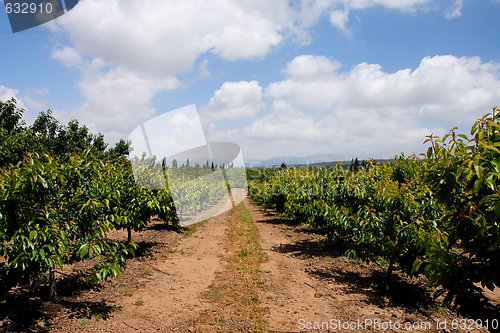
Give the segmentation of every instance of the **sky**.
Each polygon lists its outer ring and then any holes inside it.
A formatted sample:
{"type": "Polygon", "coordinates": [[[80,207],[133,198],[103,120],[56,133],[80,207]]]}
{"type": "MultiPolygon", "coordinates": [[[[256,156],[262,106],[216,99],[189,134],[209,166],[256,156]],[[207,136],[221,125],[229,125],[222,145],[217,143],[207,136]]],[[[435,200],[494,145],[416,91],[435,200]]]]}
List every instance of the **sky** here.
{"type": "Polygon", "coordinates": [[[126,137],[140,124],[171,110],[194,104],[202,117],[205,132],[210,140],[240,144],[245,159],[265,159],[281,156],[308,156],[316,154],[328,154],[340,160],[354,158],[390,158],[403,152],[408,155],[425,151],[424,138],[430,134],[442,135],[457,125],[461,132],[469,133],[473,121],[500,104],[500,0],[175,0],[81,0],[76,7],[57,19],[28,30],[12,33],[5,10],[0,10],[0,101],[15,97],[27,112],[28,123],[40,112],[50,108],[62,123],[75,118],[94,131],[103,133],[110,144],[126,137]]]}

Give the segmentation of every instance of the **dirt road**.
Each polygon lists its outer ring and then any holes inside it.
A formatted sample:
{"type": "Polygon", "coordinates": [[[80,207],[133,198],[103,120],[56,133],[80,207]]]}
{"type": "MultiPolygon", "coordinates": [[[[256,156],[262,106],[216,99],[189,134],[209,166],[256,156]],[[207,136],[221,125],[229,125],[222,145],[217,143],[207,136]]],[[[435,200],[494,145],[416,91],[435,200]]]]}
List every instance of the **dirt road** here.
{"type": "Polygon", "coordinates": [[[460,317],[436,305],[419,285],[422,281],[412,281],[401,278],[397,279],[392,293],[384,294],[378,290],[377,272],[381,270],[374,265],[343,258],[325,248],[321,236],[291,225],[245,200],[243,205],[203,223],[189,236],[165,231],[154,225],[139,236],[139,240],[149,238],[150,254],[133,260],[124,275],[107,283],[101,290],[84,290],[64,296],[60,306],[47,312],[48,317],[36,326],[39,331],[64,332],[293,332],[377,331],[412,332],[418,331],[437,332],[440,324],[449,328],[453,320],[460,317]]]}

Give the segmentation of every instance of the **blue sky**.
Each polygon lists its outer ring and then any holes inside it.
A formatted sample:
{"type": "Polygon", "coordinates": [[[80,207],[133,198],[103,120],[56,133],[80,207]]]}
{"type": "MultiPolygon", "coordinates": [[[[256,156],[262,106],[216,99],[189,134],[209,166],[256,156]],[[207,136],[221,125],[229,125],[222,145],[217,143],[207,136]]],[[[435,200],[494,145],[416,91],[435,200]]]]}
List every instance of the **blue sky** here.
{"type": "Polygon", "coordinates": [[[190,0],[180,1],[132,0],[82,0],[75,8],[55,21],[15,34],[11,32],[6,13],[0,10],[0,99],[17,97],[31,120],[38,112],[51,108],[62,121],[76,118],[94,130],[101,132],[112,142],[126,137],[139,124],[164,112],[194,103],[204,118],[203,123],[211,139],[239,143],[246,158],[261,159],[284,155],[302,156],[320,153],[333,155],[340,159],[392,157],[401,152],[408,154],[424,151],[423,138],[429,133],[443,134],[455,125],[467,132],[474,119],[489,111],[493,105],[500,105],[500,47],[498,43],[500,0],[295,0],[214,1],[190,0]]]}

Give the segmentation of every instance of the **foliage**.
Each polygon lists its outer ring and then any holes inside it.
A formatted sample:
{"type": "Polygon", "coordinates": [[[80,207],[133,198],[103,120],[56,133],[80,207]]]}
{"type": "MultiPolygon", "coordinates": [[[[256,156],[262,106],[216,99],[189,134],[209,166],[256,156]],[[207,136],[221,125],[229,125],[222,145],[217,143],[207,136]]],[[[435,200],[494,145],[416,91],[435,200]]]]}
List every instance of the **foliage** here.
{"type": "Polygon", "coordinates": [[[370,161],[361,167],[353,167],[347,170],[338,165],[333,169],[296,169],[292,168],[268,171],[251,171],[249,194],[258,203],[281,212],[286,217],[298,220],[327,235],[327,240],[350,256],[355,256],[373,261],[382,259],[388,263],[387,276],[396,268],[410,275],[425,274],[432,285],[441,287],[435,295],[447,294],[443,302],[463,305],[480,296],[482,290],[477,285],[491,289],[499,286],[500,246],[500,192],[498,182],[500,175],[500,110],[495,108],[492,113],[484,116],[473,125],[470,140],[465,134],[457,134],[455,128],[441,139],[431,135],[425,141],[431,145],[426,155],[421,158],[399,156],[391,163],[381,163],[370,161]]]}
{"type": "Polygon", "coordinates": [[[116,265],[105,265],[100,263],[102,269],[96,271],[96,275],[104,278],[109,275],[117,275],[124,267],[124,257],[133,252],[133,247],[123,247],[116,243],[109,241],[106,236],[110,228],[111,213],[109,200],[111,188],[102,181],[104,166],[102,162],[93,158],[90,151],[86,151],[81,155],[74,155],[64,163],[60,163],[48,154],[32,153],[26,154],[22,162],[4,171],[1,181],[4,194],[0,203],[0,210],[2,217],[2,254],[6,261],[4,269],[11,277],[37,277],[49,272],[50,297],[55,297],[55,268],[86,258],[99,257],[106,252],[107,262],[115,261],[116,265]]]}
{"type": "Polygon", "coordinates": [[[22,119],[24,111],[17,107],[15,99],[4,103],[0,102],[0,190],[0,282],[4,288],[29,281],[48,280],[50,298],[56,298],[57,269],[72,263],[90,258],[97,258],[95,266],[88,278],[90,282],[97,283],[123,272],[128,257],[133,256],[137,245],[131,242],[130,231],[142,229],[154,214],[168,220],[175,220],[174,208],[170,192],[165,189],[152,190],[141,188],[136,184],[130,161],[124,158],[130,146],[123,140],[107,152],[103,136],[91,134],[87,128],[74,120],[63,126],[53,117],[50,110],[39,115],[31,126],[27,127],[22,119]],[[129,238],[127,243],[109,239],[108,235],[111,230],[125,228],[129,230],[129,238]]]}
{"type": "Polygon", "coordinates": [[[431,232],[422,234],[426,255],[415,267],[423,271],[433,284],[445,287],[440,293],[449,290],[446,300],[450,301],[456,297],[459,302],[466,302],[473,295],[479,296],[481,291],[475,284],[480,283],[483,288],[493,289],[500,284],[500,276],[497,271],[500,264],[500,191],[499,187],[500,167],[500,109],[494,108],[491,114],[487,114],[475,122],[471,130],[471,139],[463,134],[457,134],[455,127],[441,139],[431,135],[425,140],[431,144],[426,155],[424,176],[435,196],[444,209],[439,221],[439,228],[431,232]]]}

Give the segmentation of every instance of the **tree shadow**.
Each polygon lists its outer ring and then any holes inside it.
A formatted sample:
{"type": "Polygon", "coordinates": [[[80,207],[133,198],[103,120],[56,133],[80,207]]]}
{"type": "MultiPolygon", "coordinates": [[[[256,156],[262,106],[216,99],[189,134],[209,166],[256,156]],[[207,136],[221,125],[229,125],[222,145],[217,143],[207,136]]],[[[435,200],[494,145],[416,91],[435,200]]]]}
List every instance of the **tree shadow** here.
{"type": "MultiPolygon", "coordinates": [[[[322,281],[331,282],[335,281],[348,287],[347,294],[363,294],[369,303],[378,306],[388,306],[401,307],[418,312],[425,316],[430,316],[435,309],[444,305],[432,296],[433,290],[427,287],[425,277],[408,277],[397,272],[393,273],[388,285],[383,272],[376,269],[345,269],[345,264],[338,268],[321,268],[306,270],[307,273],[322,281]]],[[[344,257],[348,244],[335,244],[324,239],[310,240],[301,240],[291,243],[274,246],[271,250],[301,259],[320,258],[328,257],[333,258],[344,257]]],[[[468,303],[456,309],[458,314],[468,318],[496,323],[500,315],[500,305],[493,305],[485,299],[479,299],[468,303]]],[[[277,213],[271,210],[260,209],[263,215],[268,218],[257,220],[258,223],[289,226],[291,232],[325,235],[320,231],[302,227],[298,221],[284,218],[277,213]]],[[[353,263],[353,267],[359,264],[353,263]]]]}
{"type": "Polygon", "coordinates": [[[90,319],[96,317],[106,320],[110,318],[111,313],[121,309],[121,307],[114,305],[110,305],[103,301],[96,302],[88,301],[69,301],[65,300],[65,301],[60,302],[60,304],[70,310],[70,314],[68,316],[69,319],[77,318],[78,319],[90,319]]]}
{"type": "Polygon", "coordinates": [[[259,219],[255,221],[258,223],[268,224],[277,225],[284,225],[292,227],[297,227],[301,224],[300,223],[294,220],[285,218],[277,215],[273,215],[271,214],[267,217],[271,217],[269,218],[259,219]]]}
{"type": "Polygon", "coordinates": [[[332,257],[339,257],[343,254],[328,244],[321,240],[302,240],[292,243],[282,244],[272,247],[271,250],[279,253],[292,255],[290,256],[301,259],[306,259],[318,257],[323,257],[327,256],[332,257]]]}
{"type": "Polygon", "coordinates": [[[43,302],[40,297],[36,297],[32,291],[26,288],[15,288],[17,289],[13,292],[6,293],[2,295],[0,305],[0,318],[3,322],[0,332],[30,332],[37,322],[47,316],[42,311],[42,306],[43,302]]]}
{"type": "Polygon", "coordinates": [[[324,232],[321,231],[314,228],[308,227],[300,221],[293,219],[287,218],[276,212],[271,210],[264,210],[260,207],[260,211],[264,216],[266,218],[256,220],[257,223],[269,224],[274,225],[283,225],[294,228],[292,231],[296,233],[302,233],[320,235],[324,235],[324,232]]]}
{"type": "MultiPolygon", "coordinates": [[[[293,243],[281,244],[273,247],[271,250],[277,252],[290,255],[295,258],[304,259],[319,257],[329,257],[333,258],[344,257],[345,255],[346,248],[327,241],[326,238],[321,238],[317,237],[314,239],[299,240],[293,243]]],[[[298,230],[297,233],[307,233],[307,231],[302,230],[298,230]]],[[[315,232],[312,232],[312,234],[319,235],[315,232]]]]}
{"type": "MultiPolygon", "coordinates": [[[[77,296],[81,294],[86,291],[93,290],[99,290],[101,287],[98,285],[91,285],[85,281],[85,277],[88,272],[80,270],[70,275],[66,275],[57,281],[57,292],[58,296],[66,297],[70,297],[77,296]]],[[[89,272],[91,269],[89,267],[89,272]]]]}
{"type": "Polygon", "coordinates": [[[275,246],[270,250],[280,253],[286,254],[303,260],[328,257],[335,265],[329,264],[325,267],[321,267],[306,270],[306,272],[317,279],[327,282],[336,282],[348,287],[347,293],[354,293],[363,294],[369,303],[379,306],[387,306],[385,299],[387,299],[389,306],[398,306],[422,312],[429,310],[434,301],[428,290],[421,281],[395,273],[392,277],[388,289],[384,273],[380,269],[361,267],[359,261],[344,261],[345,248],[322,239],[307,239],[275,246]]]}
{"type": "MultiPolygon", "coordinates": [[[[489,302],[486,297],[478,297],[480,298],[472,299],[465,303],[460,305],[457,309],[457,313],[465,317],[473,318],[480,321],[484,323],[488,322],[491,326],[495,325],[498,326],[497,324],[500,317],[500,305],[495,305],[489,302]]],[[[498,328],[494,330],[498,332],[498,328]]]]}
{"type": "Polygon", "coordinates": [[[333,267],[313,269],[307,270],[307,273],[322,281],[330,282],[334,281],[348,287],[347,293],[365,295],[367,304],[372,304],[378,306],[391,306],[402,307],[426,314],[432,307],[435,303],[429,291],[417,281],[397,274],[392,275],[388,288],[386,288],[386,280],[384,275],[381,271],[364,272],[360,270],[349,270],[346,265],[341,265],[344,267],[333,267]],[[385,304],[383,298],[388,299],[388,304],[385,304]]]}
{"type": "Polygon", "coordinates": [[[167,224],[162,222],[163,223],[157,223],[149,225],[146,226],[144,230],[164,231],[169,231],[179,233],[183,233],[185,230],[185,228],[171,224],[167,224]]]}
{"type": "MultiPolygon", "coordinates": [[[[438,299],[433,298],[431,289],[426,287],[421,278],[411,278],[397,273],[392,275],[387,289],[385,275],[380,271],[375,271],[349,270],[348,266],[344,265],[340,265],[340,267],[323,267],[306,270],[307,273],[319,280],[327,282],[334,282],[339,283],[347,287],[347,294],[363,294],[367,303],[372,305],[386,307],[388,306],[405,308],[412,311],[416,311],[427,317],[431,316],[437,306],[443,306],[438,299]],[[387,303],[383,300],[387,298],[387,303]]],[[[500,306],[492,304],[482,299],[475,300],[477,301],[472,301],[457,309],[458,314],[474,320],[479,320],[483,323],[489,322],[490,323],[495,322],[500,316],[500,306]]]]}
{"type": "Polygon", "coordinates": [[[21,287],[17,287],[10,291],[2,294],[0,300],[0,320],[3,324],[0,328],[0,332],[46,332],[50,330],[50,320],[58,316],[60,312],[65,311],[69,312],[68,318],[85,318],[89,319],[94,317],[104,319],[108,319],[111,313],[121,308],[114,305],[110,305],[103,301],[96,302],[67,300],[68,297],[74,297],[90,287],[87,285],[76,275],[66,277],[58,282],[58,300],[54,302],[48,301],[44,301],[48,293],[46,288],[21,287]]]}
{"type": "Polygon", "coordinates": [[[154,256],[154,254],[159,252],[160,251],[158,248],[161,243],[154,241],[139,241],[141,242],[137,242],[138,247],[135,251],[134,259],[135,257],[139,260],[145,258],[154,256]]]}

